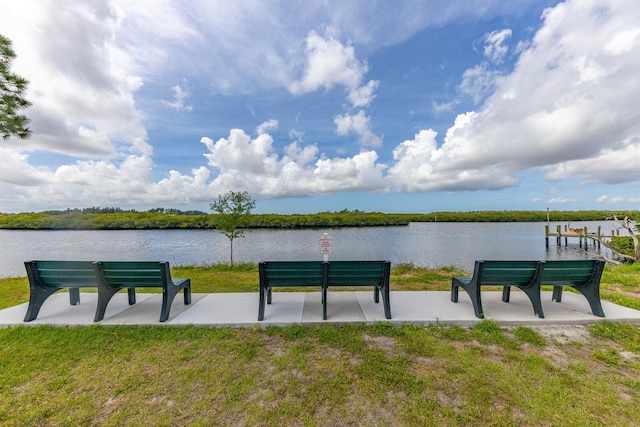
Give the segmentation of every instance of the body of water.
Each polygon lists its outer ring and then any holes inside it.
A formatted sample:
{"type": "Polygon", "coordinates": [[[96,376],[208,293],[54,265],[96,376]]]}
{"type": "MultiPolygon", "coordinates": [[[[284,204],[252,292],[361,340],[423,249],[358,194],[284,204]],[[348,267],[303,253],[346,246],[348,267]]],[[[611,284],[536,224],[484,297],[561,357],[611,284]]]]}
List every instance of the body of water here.
{"type": "MultiPolygon", "coordinates": [[[[352,228],[308,230],[246,230],[244,238],[236,239],[234,245],[234,262],[256,262],[264,260],[320,260],[319,239],[326,232],[332,238],[332,253],[329,259],[342,260],[390,260],[393,264],[412,263],[419,266],[434,267],[453,265],[472,271],[474,261],[478,259],[577,259],[590,257],[578,245],[577,238],[569,239],[569,246],[556,246],[555,238],[551,238],[549,249],[545,247],[544,229],[545,223],[412,223],[408,226],[352,228]]],[[[229,261],[229,240],[216,230],[134,230],[112,231],[24,231],[0,230],[0,277],[25,276],[24,261],[36,259],[63,260],[146,260],[169,261],[171,265],[205,265],[229,261]]],[[[604,235],[619,227],[615,221],[599,222],[572,222],[571,228],[588,227],[589,231],[596,231],[599,224],[604,235]]],[[[557,223],[551,222],[551,230],[555,230],[557,223]]]]}

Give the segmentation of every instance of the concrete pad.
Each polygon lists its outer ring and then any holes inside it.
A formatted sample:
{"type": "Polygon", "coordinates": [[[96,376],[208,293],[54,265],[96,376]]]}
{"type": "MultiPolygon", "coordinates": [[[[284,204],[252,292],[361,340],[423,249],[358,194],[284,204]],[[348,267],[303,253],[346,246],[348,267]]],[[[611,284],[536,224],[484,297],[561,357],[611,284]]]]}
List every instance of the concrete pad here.
{"type": "MultiPolygon", "coordinates": [[[[69,294],[65,292],[61,292],[52,295],[45,301],[36,319],[30,322],[22,322],[27,311],[28,303],[26,303],[0,311],[0,323],[5,325],[12,324],[37,325],[43,324],[62,325],[82,325],[93,324],[97,303],[97,293],[80,293],[80,304],[76,305],[70,305],[69,300],[69,294]]],[[[115,294],[107,307],[105,314],[105,319],[115,315],[129,308],[128,299],[126,292],[115,294]]],[[[135,295],[139,304],[144,301],[152,295],[139,293],[135,295]]]]}
{"type": "MultiPolygon", "coordinates": [[[[162,303],[162,294],[154,293],[148,294],[136,293],[137,304],[129,306],[124,310],[109,316],[105,315],[105,318],[99,323],[107,325],[121,325],[125,324],[146,325],[154,325],[160,323],[160,318],[162,303]],[[139,296],[145,295],[145,299],[141,302],[139,296]]],[[[187,310],[190,306],[184,304],[184,298],[181,292],[173,300],[167,322],[169,322],[177,316],[187,310]]],[[[191,299],[191,305],[203,298],[207,294],[192,294],[191,299]]],[[[107,311],[112,303],[110,301],[107,311]]]]}
{"type": "MultiPolygon", "coordinates": [[[[580,294],[569,292],[563,292],[562,302],[558,303],[552,300],[552,292],[542,292],[541,296],[544,318],[539,318],[534,314],[532,305],[525,293],[512,287],[509,303],[502,302],[502,291],[496,291],[482,292],[482,300],[485,317],[504,325],[577,324],[585,324],[598,322],[603,320],[616,321],[638,318],[639,311],[617,305],[607,301],[601,301],[606,318],[602,318],[592,314],[590,307],[585,297],[580,294]]],[[[473,307],[467,293],[460,292],[458,304],[463,304],[473,315],[473,307]]]]}
{"type": "Polygon", "coordinates": [[[461,294],[457,304],[451,302],[449,292],[400,291],[399,291],[397,292],[390,292],[391,320],[384,318],[384,309],[381,298],[380,303],[376,304],[371,293],[367,292],[356,292],[368,324],[378,321],[388,321],[395,324],[431,324],[454,323],[460,325],[471,326],[482,320],[475,317],[470,299],[465,302],[461,294]]]}
{"type": "Polygon", "coordinates": [[[272,304],[265,305],[265,319],[258,323],[258,315],[259,297],[258,293],[239,293],[209,294],[190,307],[184,312],[168,323],[175,324],[210,325],[237,327],[263,326],[297,324],[301,323],[304,304],[305,293],[282,292],[280,293],[272,292],[272,304]]]}
{"type": "Polygon", "coordinates": [[[327,294],[327,321],[323,320],[322,315],[322,309],[321,292],[308,294],[318,294],[309,297],[305,301],[305,308],[303,320],[307,323],[365,323],[365,317],[358,300],[353,292],[347,291],[329,292],[327,294]]]}
{"type": "MultiPolygon", "coordinates": [[[[450,291],[395,291],[390,293],[390,300],[392,319],[386,320],[382,302],[374,304],[372,292],[333,291],[328,293],[328,320],[322,320],[321,292],[273,292],[273,304],[266,306],[265,321],[257,322],[259,295],[255,293],[192,294],[192,304],[184,306],[182,294],[178,294],[173,303],[168,322],[159,323],[161,294],[137,293],[137,304],[129,307],[126,292],[117,293],[108,306],[104,320],[98,324],[112,325],[131,324],[156,325],[188,325],[242,327],[263,327],[272,325],[364,323],[369,324],[380,321],[388,321],[395,325],[408,324],[454,324],[462,326],[471,326],[481,321],[475,317],[470,300],[466,292],[460,292],[458,304],[450,302],[450,291]]],[[[542,299],[545,318],[540,319],[535,316],[530,302],[524,293],[514,288],[511,293],[511,300],[508,304],[501,301],[502,291],[486,291],[481,294],[486,317],[502,325],[554,326],[566,326],[607,321],[618,321],[640,324],[640,311],[617,305],[607,301],[601,301],[606,317],[602,318],[593,315],[586,300],[582,295],[564,291],[562,303],[551,301],[552,292],[542,292],[542,299]]],[[[70,306],[68,293],[56,293],[45,302],[37,319],[28,323],[22,322],[27,309],[27,303],[0,310],[0,326],[17,325],[93,325],[97,298],[97,293],[81,293],[81,305],[70,306]]]]}

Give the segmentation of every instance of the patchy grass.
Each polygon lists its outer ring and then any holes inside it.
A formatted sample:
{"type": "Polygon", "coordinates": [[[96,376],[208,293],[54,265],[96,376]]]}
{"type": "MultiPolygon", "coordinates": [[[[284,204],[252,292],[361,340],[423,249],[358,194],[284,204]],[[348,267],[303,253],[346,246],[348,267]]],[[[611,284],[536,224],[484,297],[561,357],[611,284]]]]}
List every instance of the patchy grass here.
{"type": "Polygon", "coordinates": [[[592,328],[583,327],[579,341],[563,340],[524,328],[505,329],[485,320],[472,328],[437,326],[396,328],[385,322],[370,326],[271,327],[264,330],[184,327],[91,326],[87,327],[15,327],[0,329],[0,392],[0,425],[277,425],[564,425],[634,425],[640,417],[640,355],[637,350],[639,327],[604,323],[592,328]]]}

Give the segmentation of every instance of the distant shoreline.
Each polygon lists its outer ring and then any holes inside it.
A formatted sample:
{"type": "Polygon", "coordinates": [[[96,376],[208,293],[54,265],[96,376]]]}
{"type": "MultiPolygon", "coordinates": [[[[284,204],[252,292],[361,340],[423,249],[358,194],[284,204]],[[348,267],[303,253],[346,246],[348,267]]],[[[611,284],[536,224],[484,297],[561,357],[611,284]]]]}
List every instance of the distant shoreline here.
{"type": "MultiPolygon", "coordinates": [[[[410,213],[388,213],[353,211],[344,210],[339,212],[324,212],[312,214],[253,214],[249,216],[243,228],[250,229],[307,229],[353,227],[405,226],[412,222],[542,222],[603,221],[613,219],[614,214],[619,217],[640,218],[640,211],[489,211],[410,213]]],[[[172,210],[156,210],[147,212],[127,211],[117,209],[98,213],[85,210],[50,211],[37,213],[0,214],[0,229],[9,230],[137,230],[216,229],[216,215],[204,213],[188,213],[172,210]]]]}

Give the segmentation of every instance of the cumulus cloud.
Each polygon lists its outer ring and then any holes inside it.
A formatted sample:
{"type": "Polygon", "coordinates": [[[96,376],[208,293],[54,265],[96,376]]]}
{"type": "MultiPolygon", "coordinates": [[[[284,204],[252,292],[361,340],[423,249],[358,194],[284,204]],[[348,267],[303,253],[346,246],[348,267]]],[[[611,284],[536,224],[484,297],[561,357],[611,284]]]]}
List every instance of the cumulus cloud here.
{"type": "Polygon", "coordinates": [[[24,144],[31,148],[45,150],[76,156],[101,156],[115,154],[114,142],[125,143],[138,152],[147,155],[153,151],[146,140],[147,135],[134,101],[134,94],[142,85],[142,79],[126,70],[114,41],[114,34],[120,22],[116,10],[106,3],[78,2],[61,13],[58,4],[46,2],[31,2],[27,1],[23,8],[17,8],[0,19],[3,29],[12,39],[19,54],[15,62],[15,71],[29,81],[27,97],[33,104],[28,113],[31,120],[32,138],[24,144]],[[17,27],[37,28],[37,31],[19,31],[17,27]]]}
{"type": "Polygon", "coordinates": [[[369,106],[375,97],[375,91],[379,85],[379,81],[375,80],[370,80],[367,84],[361,87],[351,90],[349,94],[348,93],[348,98],[354,108],[365,107],[369,106]]]}
{"type": "MultiPolygon", "coordinates": [[[[451,0],[436,17],[423,3],[398,4],[396,14],[385,15],[386,3],[372,3],[370,14],[353,13],[360,6],[347,2],[293,3],[284,9],[262,2],[192,2],[188,10],[171,1],[158,0],[151,9],[143,0],[45,2],[25,0],[0,5],[0,28],[11,39],[18,54],[14,71],[30,80],[28,98],[34,104],[28,111],[34,136],[26,142],[11,141],[1,149],[0,190],[5,200],[26,201],[40,199],[63,205],[161,203],[206,200],[227,189],[244,188],[264,197],[305,196],[343,191],[388,191],[390,185],[403,192],[497,189],[518,185],[521,171],[533,168],[551,182],[580,178],[581,184],[629,182],[640,179],[640,111],[636,105],[640,94],[640,9],[633,0],[567,0],[545,11],[540,29],[531,40],[519,41],[515,50],[509,51],[510,29],[488,32],[482,40],[483,61],[463,73],[457,90],[477,102],[473,110],[458,115],[443,136],[429,129],[411,128],[405,135],[416,134],[403,142],[394,141],[393,162],[380,150],[383,138],[373,133],[375,117],[363,110],[372,105],[381,82],[367,77],[370,65],[356,54],[410,38],[419,30],[469,16],[488,18],[501,14],[496,7],[517,8],[497,1],[484,3],[472,10],[464,1],[451,0]],[[323,141],[303,146],[301,139],[307,129],[287,130],[295,142],[276,145],[269,132],[279,127],[275,118],[256,126],[254,139],[238,128],[216,141],[203,137],[205,163],[188,171],[154,172],[153,148],[145,126],[154,124],[136,98],[151,87],[166,91],[151,101],[174,109],[190,110],[189,100],[197,94],[190,87],[195,72],[208,80],[201,85],[215,94],[245,94],[280,89],[300,97],[315,91],[344,90],[342,113],[328,112],[340,136],[356,135],[363,151],[350,157],[328,157],[320,148],[323,141]],[[518,55],[513,71],[497,70],[512,55],[518,55]],[[52,153],[61,154],[47,166],[33,166],[52,153]],[[189,78],[172,87],[173,99],[162,102],[171,86],[184,75],[189,78]],[[295,25],[286,22],[289,15],[297,16],[295,25]]],[[[431,104],[436,113],[451,111],[461,104],[459,100],[431,104]]]]}
{"type": "Polygon", "coordinates": [[[367,64],[356,57],[354,48],[350,44],[344,45],[338,40],[330,36],[325,39],[313,31],[306,37],[306,64],[303,77],[290,86],[290,91],[295,94],[300,94],[315,91],[321,88],[330,89],[337,84],[349,88],[355,88],[359,85],[363,75],[367,72],[368,68],[367,64]]]}
{"type": "Polygon", "coordinates": [[[365,107],[370,105],[375,96],[375,91],[379,85],[379,80],[370,80],[367,84],[360,86],[364,76],[368,71],[368,65],[366,61],[357,58],[354,47],[349,43],[344,44],[339,40],[330,35],[325,38],[321,37],[317,32],[311,31],[306,39],[304,72],[302,78],[293,82],[289,87],[290,92],[297,95],[315,91],[322,88],[329,90],[336,86],[343,86],[347,92],[347,97],[353,108],[365,107]]]}
{"type": "Polygon", "coordinates": [[[501,78],[492,94],[477,111],[459,115],[445,136],[442,144],[438,146],[433,132],[421,133],[413,140],[402,143],[394,151],[395,164],[390,168],[390,177],[396,186],[407,191],[445,190],[450,191],[481,188],[498,188],[519,184],[516,172],[539,167],[548,180],[559,180],[579,176],[587,183],[599,182],[612,183],[628,182],[638,179],[639,170],[634,159],[639,158],[640,112],[637,107],[637,100],[640,95],[640,37],[634,35],[640,21],[640,9],[630,0],[608,2],[604,9],[596,0],[564,2],[545,12],[543,24],[528,47],[521,54],[512,73],[501,78]]]}
{"type": "Polygon", "coordinates": [[[282,157],[274,151],[272,137],[267,134],[261,134],[254,139],[239,129],[233,129],[227,138],[221,138],[215,142],[205,136],[201,141],[209,151],[205,155],[210,165],[218,169],[218,176],[212,181],[211,186],[224,191],[233,188],[240,188],[260,196],[268,198],[317,195],[346,191],[386,191],[388,186],[383,175],[386,165],[379,163],[377,154],[373,151],[365,151],[348,158],[326,158],[319,155],[319,151],[316,145],[301,146],[294,142],[285,147],[282,157]]]}
{"type": "Polygon", "coordinates": [[[511,29],[498,30],[485,34],[482,40],[484,45],[483,52],[485,59],[479,64],[466,70],[463,74],[461,83],[457,87],[458,91],[463,95],[470,97],[477,103],[483,100],[494,91],[504,73],[503,71],[495,67],[501,64],[508,51],[508,46],[504,43],[512,34],[511,29]]]}
{"type": "Polygon", "coordinates": [[[334,117],[334,122],[336,125],[336,132],[338,135],[345,136],[353,132],[359,136],[359,141],[362,146],[369,146],[376,147],[382,145],[382,139],[374,134],[370,129],[370,117],[365,115],[365,111],[361,110],[356,115],[346,114],[334,117]]]}

